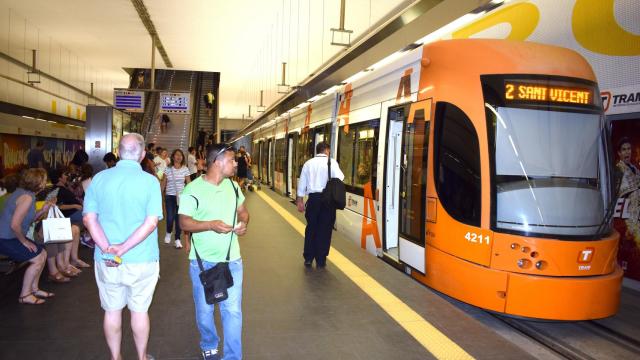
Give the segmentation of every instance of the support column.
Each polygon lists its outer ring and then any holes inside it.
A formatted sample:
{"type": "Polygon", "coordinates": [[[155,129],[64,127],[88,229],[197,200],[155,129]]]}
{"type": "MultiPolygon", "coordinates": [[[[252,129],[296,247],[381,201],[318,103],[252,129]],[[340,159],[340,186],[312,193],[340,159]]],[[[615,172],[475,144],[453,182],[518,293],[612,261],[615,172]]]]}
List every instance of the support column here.
{"type": "Polygon", "coordinates": [[[152,35],[152,44],[151,65],[151,74],[150,79],[151,77],[150,85],[150,89],[153,90],[155,89],[155,57],[156,41],[156,37],[152,35]]]}

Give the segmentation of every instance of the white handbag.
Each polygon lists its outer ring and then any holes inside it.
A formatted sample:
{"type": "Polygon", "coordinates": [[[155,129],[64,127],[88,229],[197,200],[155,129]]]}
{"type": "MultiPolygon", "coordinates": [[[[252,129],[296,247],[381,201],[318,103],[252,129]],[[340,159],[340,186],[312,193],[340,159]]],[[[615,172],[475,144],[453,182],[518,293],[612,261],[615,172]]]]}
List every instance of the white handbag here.
{"type": "Polygon", "coordinates": [[[60,243],[67,242],[72,240],[72,233],[70,219],[65,217],[57,206],[51,206],[49,209],[47,218],[42,221],[43,236],[45,244],[52,243],[60,243]]]}

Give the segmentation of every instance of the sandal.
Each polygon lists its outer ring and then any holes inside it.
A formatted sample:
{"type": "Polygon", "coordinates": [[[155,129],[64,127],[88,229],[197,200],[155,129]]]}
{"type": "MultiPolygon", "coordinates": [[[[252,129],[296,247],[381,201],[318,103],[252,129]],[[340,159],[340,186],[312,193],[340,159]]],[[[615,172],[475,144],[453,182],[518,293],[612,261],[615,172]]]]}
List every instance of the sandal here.
{"type": "Polygon", "coordinates": [[[52,275],[50,274],[49,273],[48,278],[51,282],[60,283],[66,283],[70,281],[71,281],[71,279],[67,277],[66,277],[60,272],[57,273],[52,275]]]}
{"type": "Polygon", "coordinates": [[[36,305],[40,305],[45,303],[45,300],[37,297],[32,293],[29,294],[24,296],[19,297],[18,302],[21,304],[36,305]],[[30,301],[28,300],[31,296],[34,300],[30,301]]]}
{"type": "Polygon", "coordinates": [[[72,261],[72,265],[78,268],[90,268],[91,266],[91,265],[79,259],[77,261],[73,262],[72,261]]]}
{"type": "Polygon", "coordinates": [[[51,292],[43,291],[45,290],[37,289],[39,290],[35,290],[32,294],[36,297],[41,299],[45,299],[55,297],[55,294],[51,292]]]}
{"type": "Polygon", "coordinates": [[[67,269],[63,270],[60,270],[60,274],[61,273],[66,277],[72,278],[78,276],[80,272],[78,269],[70,265],[67,269]]]}

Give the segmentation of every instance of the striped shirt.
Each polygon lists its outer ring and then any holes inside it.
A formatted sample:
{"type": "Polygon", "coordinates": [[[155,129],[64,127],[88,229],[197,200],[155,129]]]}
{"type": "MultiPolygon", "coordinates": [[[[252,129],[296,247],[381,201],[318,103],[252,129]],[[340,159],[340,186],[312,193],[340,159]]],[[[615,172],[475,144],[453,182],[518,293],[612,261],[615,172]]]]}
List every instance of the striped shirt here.
{"type": "Polygon", "coordinates": [[[166,177],[166,185],[165,194],[174,196],[182,192],[185,186],[185,177],[188,177],[190,174],[189,169],[185,166],[180,167],[182,168],[177,169],[171,166],[164,169],[164,173],[166,177]]]}

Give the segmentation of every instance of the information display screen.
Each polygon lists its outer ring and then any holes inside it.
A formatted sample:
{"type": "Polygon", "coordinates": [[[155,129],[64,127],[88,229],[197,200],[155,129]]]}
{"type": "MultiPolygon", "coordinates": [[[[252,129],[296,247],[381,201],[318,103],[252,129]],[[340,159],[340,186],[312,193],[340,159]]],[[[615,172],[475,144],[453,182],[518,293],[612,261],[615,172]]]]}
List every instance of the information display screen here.
{"type": "Polygon", "coordinates": [[[528,102],[537,102],[582,105],[592,106],[595,104],[594,95],[594,88],[587,85],[563,86],[557,85],[518,81],[505,81],[504,92],[504,97],[507,101],[528,102]]]}
{"type": "Polygon", "coordinates": [[[145,95],[143,91],[118,90],[114,90],[114,107],[123,111],[132,112],[144,112],[144,97],[145,95]]]}
{"type": "Polygon", "coordinates": [[[159,113],[185,114],[190,114],[190,92],[160,92],[160,104],[159,113]]]}

